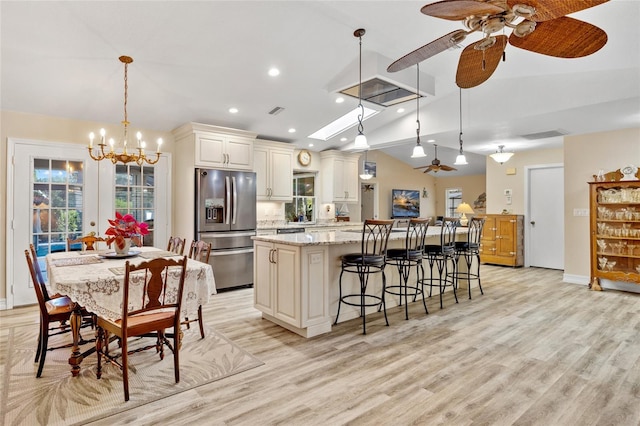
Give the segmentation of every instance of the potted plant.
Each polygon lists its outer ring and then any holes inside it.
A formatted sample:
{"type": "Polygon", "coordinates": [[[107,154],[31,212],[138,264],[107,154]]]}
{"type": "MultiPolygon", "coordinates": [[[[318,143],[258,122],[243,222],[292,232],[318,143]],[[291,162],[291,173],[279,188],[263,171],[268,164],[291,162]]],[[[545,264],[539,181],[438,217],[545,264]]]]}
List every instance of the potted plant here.
{"type": "Polygon", "coordinates": [[[115,212],[116,218],[108,220],[110,227],[106,230],[105,234],[108,235],[107,243],[110,247],[115,241],[115,251],[120,254],[126,254],[128,251],[132,242],[138,246],[142,245],[140,238],[140,236],[149,234],[147,223],[140,223],[130,214],[123,215],[118,212],[115,212]]]}

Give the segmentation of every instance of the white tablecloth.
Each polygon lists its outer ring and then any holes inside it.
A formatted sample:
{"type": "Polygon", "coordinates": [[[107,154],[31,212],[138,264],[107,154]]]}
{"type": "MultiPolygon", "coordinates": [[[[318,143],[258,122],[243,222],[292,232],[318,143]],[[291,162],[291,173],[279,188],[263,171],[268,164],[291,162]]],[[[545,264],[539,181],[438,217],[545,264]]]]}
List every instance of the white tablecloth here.
{"type": "MultiPolygon", "coordinates": [[[[128,258],[110,259],[101,257],[99,252],[66,252],[52,253],[46,256],[49,283],[53,292],[66,295],[89,311],[110,320],[120,319],[122,311],[122,292],[125,264],[127,260],[136,265],[154,258],[169,254],[163,250],[151,247],[134,248],[141,251],[140,255],[128,258]]],[[[211,265],[188,259],[182,306],[182,315],[191,318],[196,318],[199,306],[207,303],[211,294],[216,294],[215,282],[211,265]]],[[[138,309],[141,302],[141,287],[135,285],[136,280],[132,280],[130,291],[130,303],[129,310],[138,309]]]]}

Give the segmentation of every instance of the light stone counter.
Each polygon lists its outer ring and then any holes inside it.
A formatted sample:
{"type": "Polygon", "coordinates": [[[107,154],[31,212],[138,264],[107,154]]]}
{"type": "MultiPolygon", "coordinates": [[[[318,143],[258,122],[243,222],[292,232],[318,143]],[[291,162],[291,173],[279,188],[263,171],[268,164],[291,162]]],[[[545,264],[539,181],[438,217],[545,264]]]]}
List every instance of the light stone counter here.
{"type": "MultiPolygon", "coordinates": [[[[267,319],[305,337],[309,337],[330,332],[337,312],[339,293],[339,280],[341,269],[340,257],[347,253],[360,252],[362,235],[360,231],[336,231],[254,236],[254,306],[263,313],[263,318],[267,319]]],[[[356,274],[343,274],[343,294],[358,293],[360,287],[356,274]]],[[[407,229],[396,228],[389,237],[388,248],[403,248],[407,229]]],[[[339,322],[359,317],[359,308],[342,305],[339,322]]],[[[374,274],[368,284],[372,294],[380,294],[382,287],[381,274],[374,274]]],[[[396,268],[390,267],[386,269],[387,285],[398,285],[400,279],[396,268]]],[[[439,244],[440,226],[433,226],[428,229],[427,239],[429,244],[439,244]]],[[[398,304],[397,297],[387,296],[387,309],[391,309],[398,304]]],[[[457,232],[460,239],[466,237],[467,228],[459,228],[457,232]]],[[[366,313],[376,312],[378,308],[372,307],[366,313]]],[[[428,278],[429,269],[427,265],[425,272],[428,278]]],[[[432,293],[437,296],[437,286],[432,293]]]]}

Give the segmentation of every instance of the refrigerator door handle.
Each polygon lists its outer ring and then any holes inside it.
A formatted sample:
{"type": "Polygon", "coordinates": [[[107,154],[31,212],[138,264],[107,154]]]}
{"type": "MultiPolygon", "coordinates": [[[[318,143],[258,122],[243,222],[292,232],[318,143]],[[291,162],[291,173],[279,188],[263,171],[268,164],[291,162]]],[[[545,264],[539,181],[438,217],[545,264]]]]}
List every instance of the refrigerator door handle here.
{"type": "Polygon", "coordinates": [[[233,204],[232,217],[232,224],[236,224],[237,214],[237,207],[238,209],[237,202],[238,202],[237,191],[236,178],[234,175],[232,178],[233,204]]]}
{"type": "Polygon", "coordinates": [[[228,224],[230,223],[231,207],[231,189],[229,176],[225,176],[225,194],[226,214],[225,223],[228,224]]]}

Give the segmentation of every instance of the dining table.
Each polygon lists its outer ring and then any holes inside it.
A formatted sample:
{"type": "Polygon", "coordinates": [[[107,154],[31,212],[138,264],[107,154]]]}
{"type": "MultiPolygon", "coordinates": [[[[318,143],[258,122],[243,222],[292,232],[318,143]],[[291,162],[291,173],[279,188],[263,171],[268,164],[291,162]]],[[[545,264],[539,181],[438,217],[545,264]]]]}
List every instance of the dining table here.
{"type": "MultiPolygon", "coordinates": [[[[135,247],[123,256],[110,250],[96,251],[75,251],[50,253],[46,256],[47,274],[52,292],[68,296],[76,305],[69,321],[72,332],[73,344],[69,362],[73,376],[79,376],[81,360],[95,351],[95,347],[90,348],[84,352],[80,353],[80,344],[84,342],[79,335],[82,322],[82,310],[110,320],[119,320],[122,315],[123,287],[125,274],[126,262],[136,265],[159,257],[174,258],[181,255],[154,247],[135,247]]],[[[209,301],[210,296],[216,293],[215,281],[211,265],[192,259],[188,259],[186,267],[181,314],[183,318],[194,318],[198,316],[198,309],[209,301]]],[[[169,280],[169,286],[177,286],[179,281],[177,275],[169,280]]],[[[129,306],[128,310],[139,308],[139,306],[129,306]]],[[[129,291],[135,291],[132,286],[129,291]]]]}

